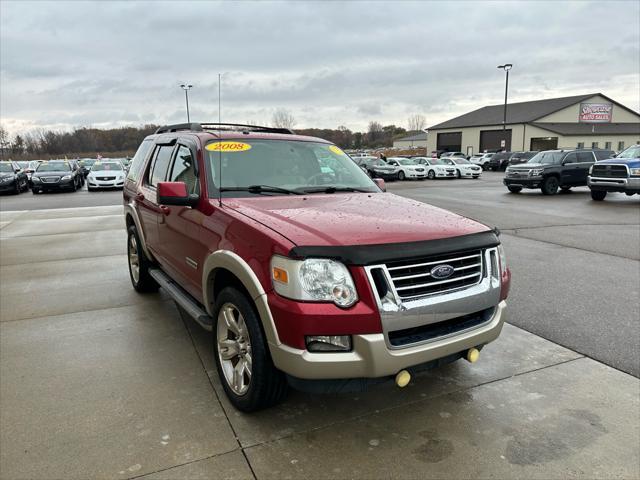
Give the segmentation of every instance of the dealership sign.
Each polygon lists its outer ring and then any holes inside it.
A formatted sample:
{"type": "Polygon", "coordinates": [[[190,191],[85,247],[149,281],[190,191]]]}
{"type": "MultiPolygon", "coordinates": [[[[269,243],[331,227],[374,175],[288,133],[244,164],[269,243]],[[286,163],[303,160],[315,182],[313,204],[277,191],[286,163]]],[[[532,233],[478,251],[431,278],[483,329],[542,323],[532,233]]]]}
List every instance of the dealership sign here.
{"type": "Polygon", "coordinates": [[[581,103],[580,105],[579,122],[590,123],[610,123],[612,119],[612,109],[613,105],[610,103],[581,103]]]}

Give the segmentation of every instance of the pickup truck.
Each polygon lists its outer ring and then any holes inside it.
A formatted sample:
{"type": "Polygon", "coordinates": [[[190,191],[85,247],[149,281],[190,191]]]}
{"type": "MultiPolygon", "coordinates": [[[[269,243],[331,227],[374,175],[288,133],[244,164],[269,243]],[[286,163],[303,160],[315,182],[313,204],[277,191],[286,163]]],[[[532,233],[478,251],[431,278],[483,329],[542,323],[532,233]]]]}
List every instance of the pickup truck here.
{"type": "Polygon", "coordinates": [[[286,129],[241,125],[192,123],[162,127],[145,139],[134,156],[123,190],[129,272],[133,288],[141,293],[162,289],[174,299],[181,310],[212,334],[213,357],[225,393],[236,408],[249,413],[272,405],[284,399],[289,386],[310,391],[347,391],[390,378],[400,387],[410,382],[412,372],[464,358],[474,363],[483,347],[498,337],[503,326],[511,276],[497,230],[436,207],[385,192],[383,179],[370,179],[340,148],[322,139],[297,135],[286,129]],[[321,170],[329,155],[333,161],[330,176],[321,170]]]}
{"type": "Polygon", "coordinates": [[[589,170],[588,185],[591,191],[591,196],[593,200],[600,201],[604,200],[608,192],[622,192],[629,196],[636,194],[640,194],[640,145],[633,145],[622,152],[613,158],[596,162],[589,170]]]}

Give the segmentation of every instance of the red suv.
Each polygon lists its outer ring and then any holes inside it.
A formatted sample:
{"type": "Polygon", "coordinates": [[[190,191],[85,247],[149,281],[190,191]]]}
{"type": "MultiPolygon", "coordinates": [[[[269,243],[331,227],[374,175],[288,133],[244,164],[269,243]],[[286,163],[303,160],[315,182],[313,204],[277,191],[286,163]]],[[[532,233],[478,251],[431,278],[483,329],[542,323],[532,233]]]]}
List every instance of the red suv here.
{"type": "Polygon", "coordinates": [[[510,276],[496,230],[439,208],[384,192],[384,181],[370,179],[340,148],[322,139],[296,135],[287,129],[221,124],[188,124],[163,127],[143,141],[133,160],[124,188],[130,279],[139,293],[164,289],[182,309],[213,334],[213,347],[219,375],[230,401],[240,410],[253,411],[280,402],[290,385],[303,389],[336,391],[362,387],[375,379],[395,376],[399,386],[407,385],[413,371],[464,358],[474,362],[483,346],[497,338],[503,326],[510,276]]]}

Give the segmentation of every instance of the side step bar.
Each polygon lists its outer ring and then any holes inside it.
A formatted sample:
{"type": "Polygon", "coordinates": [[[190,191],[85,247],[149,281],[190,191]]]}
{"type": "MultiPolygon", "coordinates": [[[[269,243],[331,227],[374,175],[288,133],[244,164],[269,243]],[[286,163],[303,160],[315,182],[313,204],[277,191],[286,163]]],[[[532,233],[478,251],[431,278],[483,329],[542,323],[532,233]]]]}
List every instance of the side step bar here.
{"type": "Polygon", "coordinates": [[[162,271],[156,268],[153,268],[148,270],[151,276],[175,301],[179,305],[199,324],[207,331],[212,331],[213,327],[213,318],[207,314],[201,305],[197,302],[183,289],[162,271]]]}

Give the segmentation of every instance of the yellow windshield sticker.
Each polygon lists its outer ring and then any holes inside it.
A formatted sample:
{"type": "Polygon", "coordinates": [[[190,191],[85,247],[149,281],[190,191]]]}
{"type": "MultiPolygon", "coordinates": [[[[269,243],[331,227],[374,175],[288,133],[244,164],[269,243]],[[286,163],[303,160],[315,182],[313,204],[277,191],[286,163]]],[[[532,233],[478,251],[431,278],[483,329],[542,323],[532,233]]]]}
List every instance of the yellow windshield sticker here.
{"type": "Polygon", "coordinates": [[[334,153],[339,155],[343,155],[344,153],[340,148],[334,145],[331,145],[329,148],[330,151],[334,153]]]}
{"type": "Polygon", "coordinates": [[[210,151],[230,152],[234,152],[245,151],[249,150],[253,147],[249,144],[233,141],[222,141],[224,142],[219,142],[208,144],[205,148],[210,151]]]}

